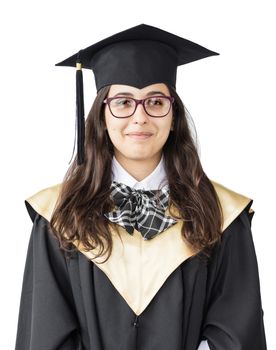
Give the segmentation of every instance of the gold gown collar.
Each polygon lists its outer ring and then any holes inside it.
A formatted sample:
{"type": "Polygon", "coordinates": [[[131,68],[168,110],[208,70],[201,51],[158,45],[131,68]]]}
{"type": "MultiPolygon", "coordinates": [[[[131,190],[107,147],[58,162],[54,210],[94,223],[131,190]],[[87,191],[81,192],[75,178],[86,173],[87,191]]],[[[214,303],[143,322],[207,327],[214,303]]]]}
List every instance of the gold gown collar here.
{"type": "MultiPolygon", "coordinates": [[[[187,259],[197,253],[183,238],[181,234],[181,228],[184,222],[180,219],[178,223],[170,227],[150,240],[143,240],[142,235],[135,229],[133,235],[131,235],[118,225],[119,232],[122,242],[110,225],[113,241],[113,250],[111,256],[105,263],[100,263],[104,260],[105,256],[92,260],[100,268],[136,315],[140,315],[146,308],[165,282],[171,273],[187,259]]],[[[252,204],[252,199],[233,191],[214,181],[212,181],[222,206],[224,220],[223,225],[223,232],[251,201],[252,204]]],[[[47,220],[50,221],[58,196],[61,184],[49,187],[38,192],[26,200],[33,208],[37,212],[47,220]]],[[[86,252],[80,242],[76,241],[74,243],[78,250],[90,260],[96,256],[97,249],[86,252]]],[[[172,206],[171,215],[178,214],[176,208],[172,206]]],[[[168,208],[165,214],[170,215],[168,208]]],[[[253,209],[249,208],[249,212],[253,212],[253,209]]]]}

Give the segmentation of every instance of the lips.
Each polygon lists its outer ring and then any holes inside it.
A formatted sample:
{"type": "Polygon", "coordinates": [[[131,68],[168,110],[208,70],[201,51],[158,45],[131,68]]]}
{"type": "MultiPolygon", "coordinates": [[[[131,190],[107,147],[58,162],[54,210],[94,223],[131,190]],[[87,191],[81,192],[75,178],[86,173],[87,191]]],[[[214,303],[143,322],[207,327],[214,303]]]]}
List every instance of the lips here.
{"type": "Polygon", "coordinates": [[[142,136],[150,136],[153,134],[150,132],[130,132],[132,133],[128,133],[127,135],[131,135],[142,136]]]}
{"type": "Polygon", "coordinates": [[[140,140],[145,140],[150,138],[153,134],[150,132],[133,132],[126,134],[126,136],[132,139],[137,141],[140,140]]]}

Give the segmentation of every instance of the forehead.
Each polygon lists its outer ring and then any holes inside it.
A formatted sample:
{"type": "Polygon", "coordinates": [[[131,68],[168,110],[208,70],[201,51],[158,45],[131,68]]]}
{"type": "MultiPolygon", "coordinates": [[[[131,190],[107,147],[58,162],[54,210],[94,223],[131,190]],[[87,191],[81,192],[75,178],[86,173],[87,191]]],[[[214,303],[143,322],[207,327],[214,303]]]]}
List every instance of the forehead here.
{"type": "Polygon", "coordinates": [[[145,87],[141,89],[131,86],[127,85],[115,84],[111,85],[109,92],[109,95],[113,94],[122,93],[129,93],[133,95],[142,96],[150,92],[153,92],[158,93],[159,91],[169,95],[169,90],[165,83],[157,83],[156,84],[152,84],[145,87]]]}

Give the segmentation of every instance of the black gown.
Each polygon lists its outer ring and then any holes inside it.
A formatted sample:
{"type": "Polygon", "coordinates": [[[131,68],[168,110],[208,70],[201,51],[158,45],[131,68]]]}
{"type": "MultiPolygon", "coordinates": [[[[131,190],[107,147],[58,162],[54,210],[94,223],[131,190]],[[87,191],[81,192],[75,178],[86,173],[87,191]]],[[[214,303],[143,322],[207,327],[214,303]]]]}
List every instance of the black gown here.
{"type": "MultiPolygon", "coordinates": [[[[26,201],[26,205],[33,222],[33,227],[29,242],[23,280],[16,339],[15,350],[197,350],[201,340],[207,339],[210,350],[266,350],[266,344],[257,260],[251,230],[251,221],[255,211],[249,211],[252,201],[247,204],[223,232],[222,244],[214,248],[210,262],[207,266],[194,254],[178,266],[169,276],[142,313],[136,315],[105,273],[94,263],[78,250],[71,260],[66,260],[59,250],[57,241],[50,231],[47,219],[26,201]]],[[[162,267],[162,257],[159,263],[162,267]]]]}

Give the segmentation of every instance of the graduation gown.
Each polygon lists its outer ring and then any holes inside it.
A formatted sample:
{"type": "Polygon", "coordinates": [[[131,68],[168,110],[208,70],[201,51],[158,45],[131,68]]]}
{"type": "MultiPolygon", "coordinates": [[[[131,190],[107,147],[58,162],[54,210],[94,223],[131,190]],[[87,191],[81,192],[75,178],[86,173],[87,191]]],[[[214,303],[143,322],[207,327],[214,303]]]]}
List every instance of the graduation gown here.
{"type": "Polygon", "coordinates": [[[114,247],[110,260],[100,265],[101,259],[91,261],[94,251],[84,252],[79,242],[74,243],[78,249],[73,258],[66,260],[59,249],[58,244],[48,225],[60,188],[59,184],[45,189],[28,198],[25,203],[33,223],[28,248],[22,286],[15,350],[172,350],[197,350],[202,340],[207,340],[210,350],[266,350],[266,345],[258,268],[251,228],[251,222],[254,212],[251,207],[253,200],[231,190],[216,182],[212,181],[223,208],[224,220],[222,244],[215,247],[208,265],[202,263],[197,254],[181,238],[181,220],[151,240],[144,241],[140,233],[135,230],[132,236],[119,226],[122,243],[112,231],[114,247]]]}

